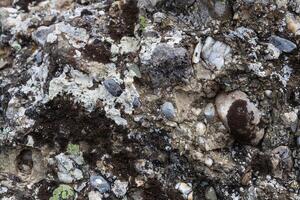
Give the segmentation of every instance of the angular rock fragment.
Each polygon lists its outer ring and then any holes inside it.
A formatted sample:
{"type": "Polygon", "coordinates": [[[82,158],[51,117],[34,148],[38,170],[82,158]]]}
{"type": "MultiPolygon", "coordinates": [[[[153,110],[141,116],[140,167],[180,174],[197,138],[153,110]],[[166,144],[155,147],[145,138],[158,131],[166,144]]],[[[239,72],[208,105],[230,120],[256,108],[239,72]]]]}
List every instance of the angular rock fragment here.
{"type": "Polygon", "coordinates": [[[219,41],[215,41],[212,37],[208,37],[205,42],[202,49],[202,56],[207,63],[210,67],[210,69],[215,69],[220,70],[225,66],[225,62],[229,60],[231,55],[230,56],[231,49],[229,46],[219,41]]]}
{"type": "Polygon", "coordinates": [[[162,114],[168,119],[172,119],[175,118],[176,114],[175,113],[175,109],[172,103],[170,102],[165,102],[161,107],[162,114]]]}
{"type": "Polygon", "coordinates": [[[110,184],[101,176],[92,176],[91,175],[90,180],[91,185],[101,193],[105,193],[110,191],[110,184]]]}
{"type": "Polygon", "coordinates": [[[55,29],[55,27],[53,26],[48,27],[44,26],[40,26],[42,27],[39,27],[36,31],[32,33],[32,39],[38,44],[42,46],[44,46],[46,44],[48,35],[54,31],[55,29]]]}
{"type": "Polygon", "coordinates": [[[81,170],[75,167],[82,164],[81,157],[77,158],[78,159],[71,157],[73,156],[68,156],[62,153],[54,157],[55,158],[57,163],[58,170],[57,175],[59,180],[64,183],[71,183],[74,181],[79,180],[83,178],[83,174],[81,170]]]}
{"type": "Polygon", "coordinates": [[[192,185],[193,184],[189,183],[180,182],[176,184],[175,188],[181,192],[182,196],[186,199],[191,200],[193,199],[193,194],[192,185]]]}
{"type": "Polygon", "coordinates": [[[290,53],[291,52],[298,47],[297,46],[295,43],[294,43],[286,39],[282,38],[278,36],[271,36],[270,39],[270,43],[271,43],[277,48],[281,51],[286,53],[290,53]]]}
{"type": "Polygon", "coordinates": [[[258,124],[260,123],[261,113],[249,99],[245,93],[240,91],[235,91],[228,94],[223,93],[218,95],[215,102],[218,114],[223,123],[227,128],[230,132],[233,137],[238,141],[244,144],[257,144],[262,138],[264,134],[264,131],[259,129],[258,124]]]}

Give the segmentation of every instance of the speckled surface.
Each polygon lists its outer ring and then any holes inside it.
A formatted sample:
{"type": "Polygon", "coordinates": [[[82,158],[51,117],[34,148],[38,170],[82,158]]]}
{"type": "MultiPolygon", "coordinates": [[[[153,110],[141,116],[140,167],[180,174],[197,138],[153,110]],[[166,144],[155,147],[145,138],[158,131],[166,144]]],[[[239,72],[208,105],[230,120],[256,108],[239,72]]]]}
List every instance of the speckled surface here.
{"type": "Polygon", "coordinates": [[[254,200],[259,199],[280,200],[284,199],[299,200],[300,133],[299,126],[300,92],[299,84],[300,78],[300,0],[234,0],[186,0],[1,0],[0,5],[0,88],[0,198],[6,200],[108,199],[149,200],[254,200]]]}

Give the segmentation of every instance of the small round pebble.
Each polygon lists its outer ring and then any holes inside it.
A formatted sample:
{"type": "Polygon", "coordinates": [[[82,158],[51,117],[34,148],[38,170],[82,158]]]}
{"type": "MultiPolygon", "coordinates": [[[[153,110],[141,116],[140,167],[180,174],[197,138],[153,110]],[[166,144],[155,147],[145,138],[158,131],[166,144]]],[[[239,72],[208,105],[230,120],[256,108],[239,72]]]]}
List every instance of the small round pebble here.
{"type": "Polygon", "coordinates": [[[134,108],[139,108],[141,105],[141,103],[138,97],[135,96],[133,100],[132,104],[134,108]]]}
{"type": "Polygon", "coordinates": [[[265,90],[265,95],[269,98],[273,97],[272,96],[272,91],[270,90],[265,90]]]}
{"type": "Polygon", "coordinates": [[[205,158],[205,164],[207,167],[211,167],[213,164],[213,160],[211,158],[207,158],[206,160],[205,158]]]}
{"type": "Polygon", "coordinates": [[[215,114],[215,108],[213,103],[208,103],[210,104],[207,104],[204,110],[204,114],[207,119],[210,120],[214,118],[215,114]]]}
{"type": "Polygon", "coordinates": [[[196,125],[196,130],[199,135],[204,135],[206,132],[206,125],[202,122],[198,122],[196,125]]]}
{"type": "Polygon", "coordinates": [[[175,109],[172,103],[170,102],[165,102],[161,107],[162,114],[168,119],[172,119],[175,118],[176,114],[175,113],[175,109]]]}
{"type": "Polygon", "coordinates": [[[113,79],[108,79],[103,82],[104,86],[109,93],[113,96],[117,97],[121,95],[123,91],[122,90],[122,89],[118,83],[113,79]]]}

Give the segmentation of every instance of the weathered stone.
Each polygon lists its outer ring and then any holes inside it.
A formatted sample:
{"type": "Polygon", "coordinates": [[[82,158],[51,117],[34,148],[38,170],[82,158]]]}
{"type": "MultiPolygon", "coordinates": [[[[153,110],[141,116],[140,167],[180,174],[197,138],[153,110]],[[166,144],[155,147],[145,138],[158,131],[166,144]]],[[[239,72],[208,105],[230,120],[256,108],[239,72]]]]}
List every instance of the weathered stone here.
{"type": "Polygon", "coordinates": [[[90,180],[91,186],[98,190],[101,193],[105,193],[110,191],[110,184],[101,176],[93,176],[93,174],[90,178],[90,180]]]}
{"type": "Polygon", "coordinates": [[[114,96],[117,97],[121,95],[123,91],[122,90],[122,89],[118,83],[113,79],[108,79],[104,81],[103,80],[103,84],[109,93],[114,96]]]}
{"type": "Polygon", "coordinates": [[[194,50],[193,56],[192,60],[194,64],[196,64],[200,62],[201,56],[202,47],[202,43],[203,42],[199,41],[194,50]]]}
{"type": "Polygon", "coordinates": [[[32,33],[32,39],[38,44],[42,46],[46,46],[44,45],[46,44],[48,35],[54,31],[55,30],[54,26],[46,27],[47,26],[43,26],[39,27],[36,31],[32,33]]]}
{"type": "Polygon", "coordinates": [[[281,53],[281,51],[276,47],[272,44],[269,43],[267,47],[267,53],[268,53],[266,57],[267,60],[274,60],[278,59],[281,53]]]}
{"type": "Polygon", "coordinates": [[[213,103],[209,103],[209,105],[208,103],[204,109],[204,113],[205,117],[209,120],[213,119],[215,116],[215,107],[213,103]]]}
{"type": "Polygon", "coordinates": [[[175,118],[176,115],[174,106],[173,105],[171,102],[165,102],[161,107],[162,114],[168,119],[172,119],[175,118]]]}
{"type": "Polygon", "coordinates": [[[235,91],[228,94],[219,94],[216,99],[216,103],[217,111],[223,123],[228,129],[233,137],[238,141],[242,143],[256,144],[262,139],[264,132],[259,129],[258,125],[260,121],[261,115],[260,111],[257,109],[253,103],[251,103],[246,94],[240,91],[235,91]]]}
{"type": "Polygon", "coordinates": [[[293,50],[297,48],[297,45],[294,43],[286,39],[282,38],[278,36],[271,36],[270,38],[270,42],[277,48],[281,51],[287,53],[289,53],[293,51],[293,50]]]}
{"type": "Polygon", "coordinates": [[[176,184],[175,188],[181,192],[183,197],[186,199],[191,200],[192,200],[192,196],[193,192],[191,183],[188,183],[180,182],[176,184]]]}
{"type": "Polygon", "coordinates": [[[112,189],[113,193],[117,196],[116,197],[120,198],[124,196],[127,192],[128,186],[128,182],[124,181],[116,180],[113,184],[112,189]]]}
{"type": "Polygon", "coordinates": [[[211,69],[215,69],[220,70],[225,66],[226,62],[230,60],[230,55],[231,57],[230,51],[231,53],[231,48],[227,45],[219,41],[215,41],[212,37],[208,37],[205,42],[202,49],[202,56],[204,59],[209,65],[211,69]]]}

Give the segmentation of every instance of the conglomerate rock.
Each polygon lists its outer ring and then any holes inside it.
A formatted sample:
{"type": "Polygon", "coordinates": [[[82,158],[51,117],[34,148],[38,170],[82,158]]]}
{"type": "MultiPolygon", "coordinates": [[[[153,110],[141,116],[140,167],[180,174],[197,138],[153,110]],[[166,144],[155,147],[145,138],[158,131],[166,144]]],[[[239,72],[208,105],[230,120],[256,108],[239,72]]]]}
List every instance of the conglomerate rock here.
{"type": "Polygon", "coordinates": [[[37,199],[42,200],[75,199],[182,200],[254,200],[258,199],[281,200],[300,200],[300,138],[299,121],[300,99],[300,37],[300,0],[125,0],[0,0],[0,193],[0,199],[22,200],[37,199]]]}

